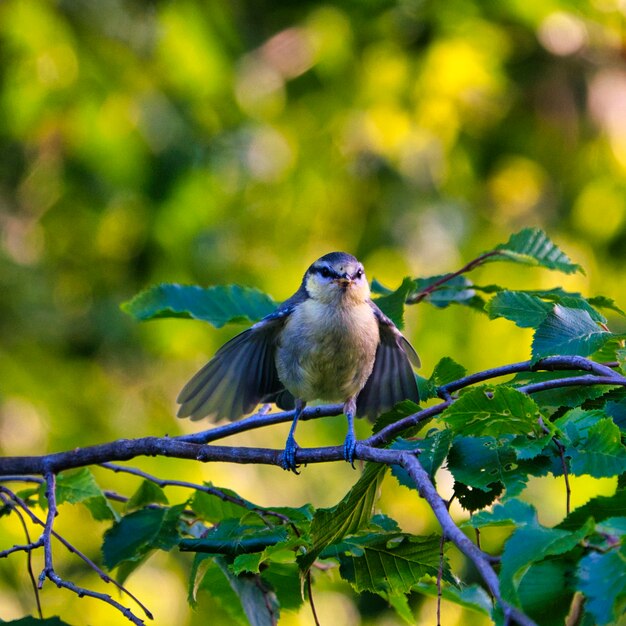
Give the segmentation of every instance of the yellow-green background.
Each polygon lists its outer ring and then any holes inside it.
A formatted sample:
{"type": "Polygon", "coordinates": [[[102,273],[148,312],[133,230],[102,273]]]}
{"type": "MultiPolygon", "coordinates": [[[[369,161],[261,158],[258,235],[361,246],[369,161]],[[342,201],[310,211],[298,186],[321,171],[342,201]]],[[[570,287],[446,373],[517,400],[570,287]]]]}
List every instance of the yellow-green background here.
{"type": "MultiPolygon", "coordinates": [[[[174,418],[176,394],[186,380],[236,328],[218,331],[197,321],[159,321],[139,325],[119,311],[120,303],[154,282],[255,285],[280,300],[292,294],[309,262],[335,248],[354,253],[365,263],[368,273],[394,288],[404,275],[424,276],[451,271],[524,226],[541,226],[588,274],[571,277],[509,265],[490,265],[475,276],[476,282],[538,288],[561,285],[591,295],[603,292],[625,306],[626,210],[626,75],[623,3],[613,0],[574,2],[550,0],[376,0],[365,2],[178,0],[174,2],[4,0],[0,7],[0,452],[4,455],[45,453],[122,438],[181,433],[193,427],[174,418]]],[[[441,312],[423,303],[407,312],[407,333],[421,355],[426,377],[440,358],[448,354],[472,370],[528,358],[530,333],[459,307],[441,312]]],[[[333,505],[358,476],[344,464],[308,467],[297,477],[278,469],[141,459],[136,464],[163,477],[213,481],[263,505],[333,505]]],[[[157,625],[228,624],[222,612],[206,597],[195,614],[185,604],[188,556],[158,554],[128,580],[129,587],[154,610],[157,625]]],[[[370,598],[358,600],[333,572],[319,577],[315,589],[322,624],[396,624],[396,617],[370,598]]],[[[77,598],[46,583],[42,596],[45,615],[59,614],[71,624],[127,623],[103,603],[77,598]]],[[[0,619],[16,618],[35,610],[23,555],[0,561],[0,619]]],[[[379,507],[411,532],[434,532],[433,520],[416,496],[389,479],[384,484],[379,507]]],[[[57,528],[93,556],[106,525],[92,522],[82,507],[64,505],[57,528]]],[[[565,498],[562,485],[546,479],[535,484],[526,497],[539,506],[545,524],[562,518],[565,498]]],[[[304,446],[341,442],[345,425],[341,417],[301,425],[299,439],[304,446]]],[[[55,554],[61,574],[87,586],[104,587],[57,545],[55,554]]],[[[233,443],[281,447],[287,426],[240,436],[233,443]]],[[[574,504],[613,488],[611,481],[574,481],[574,504]]],[[[101,484],[128,494],[138,483],[97,470],[101,484]]],[[[2,547],[25,541],[16,524],[1,520],[2,547]]],[[[307,608],[282,617],[285,625],[313,623],[307,608]]],[[[420,623],[434,623],[434,604],[414,605],[420,623]]],[[[468,623],[455,606],[444,605],[445,624],[468,623]]],[[[181,501],[185,492],[170,490],[171,502],[181,501]]],[[[442,475],[439,485],[449,494],[449,480],[442,475]]],[[[616,330],[625,330],[620,319],[610,320],[616,330]]]]}

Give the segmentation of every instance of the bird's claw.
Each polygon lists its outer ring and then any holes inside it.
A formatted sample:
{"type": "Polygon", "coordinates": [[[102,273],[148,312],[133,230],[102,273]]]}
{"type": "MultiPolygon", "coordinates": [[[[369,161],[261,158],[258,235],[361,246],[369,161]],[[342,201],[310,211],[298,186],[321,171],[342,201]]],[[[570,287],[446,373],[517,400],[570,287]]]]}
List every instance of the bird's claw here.
{"type": "Polygon", "coordinates": [[[354,456],[356,448],[357,440],[353,432],[349,432],[344,442],[343,449],[344,454],[344,458],[347,462],[351,464],[352,468],[355,469],[354,462],[354,456]]]}
{"type": "Polygon", "coordinates": [[[296,474],[299,474],[298,469],[299,465],[296,464],[295,457],[296,451],[300,448],[293,437],[288,437],[285,447],[280,463],[282,468],[287,471],[292,471],[296,474]]]}

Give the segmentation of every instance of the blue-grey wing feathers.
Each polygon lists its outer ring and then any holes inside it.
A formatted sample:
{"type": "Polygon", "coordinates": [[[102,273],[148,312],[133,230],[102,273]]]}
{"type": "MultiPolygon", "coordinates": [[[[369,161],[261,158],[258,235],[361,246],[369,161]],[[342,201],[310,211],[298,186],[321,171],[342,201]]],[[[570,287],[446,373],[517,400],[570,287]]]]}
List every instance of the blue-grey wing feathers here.
{"type": "Polygon", "coordinates": [[[203,418],[235,420],[251,412],[261,402],[275,402],[284,408],[293,408],[293,398],[278,378],[275,362],[275,351],[276,337],[294,306],[305,295],[298,293],[269,315],[249,329],[241,333],[222,346],[211,360],[193,376],[180,393],[177,400],[180,405],[177,417],[190,417],[193,421],[203,418]]]}
{"type": "Polygon", "coordinates": [[[357,416],[374,419],[383,412],[393,407],[396,403],[408,399],[418,403],[419,397],[416,379],[411,364],[419,367],[419,358],[411,345],[402,335],[393,322],[374,304],[370,304],[379,323],[380,341],[376,352],[374,366],[369,378],[357,398],[357,416]]]}

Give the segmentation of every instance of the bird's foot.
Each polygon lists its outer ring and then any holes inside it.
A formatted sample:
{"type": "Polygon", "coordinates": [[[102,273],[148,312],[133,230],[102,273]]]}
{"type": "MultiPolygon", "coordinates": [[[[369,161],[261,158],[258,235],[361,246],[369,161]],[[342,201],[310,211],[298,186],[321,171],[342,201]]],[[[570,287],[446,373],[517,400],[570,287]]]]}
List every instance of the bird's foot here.
{"type": "Polygon", "coordinates": [[[287,440],[283,454],[280,463],[282,468],[287,471],[292,471],[296,474],[299,474],[297,465],[295,459],[296,452],[299,448],[299,447],[294,438],[290,435],[287,440]]]}
{"type": "Polygon", "coordinates": [[[344,458],[355,470],[354,461],[354,457],[357,441],[356,437],[354,432],[348,432],[343,446],[344,458]]]}

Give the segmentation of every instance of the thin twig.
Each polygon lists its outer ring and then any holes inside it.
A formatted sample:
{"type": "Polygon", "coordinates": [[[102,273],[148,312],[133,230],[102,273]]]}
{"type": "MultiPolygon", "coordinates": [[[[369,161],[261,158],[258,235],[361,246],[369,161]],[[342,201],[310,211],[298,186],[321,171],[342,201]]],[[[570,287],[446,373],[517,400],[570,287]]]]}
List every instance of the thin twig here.
{"type": "Polygon", "coordinates": [[[468,263],[456,272],[449,273],[443,276],[439,279],[423,289],[406,299],[407,304],[416,304],[423,300],[429,295],[447,282],[454,278],[470,271],[481,265],[488,258],[502,254],[499,250],[493,250],[479,256],[468,263]]]}
{"type": "MultiPolygon", "coordinates": [[[[10,508],[13,513],[15,513],[23,529],[27,542],[27,546],[19,546],[19,549],[23,549],[26,553],[27,569],[29,577],[35,598],[39,619],[43,620],[43,616],[38,585],[34,573],[32,563],[32,551],[35,544],[31,539],[23,514],[5,494],[0,493],[0,500],[6,506],[10,508]]],[[[7,556],[12,551],[4,551],[0,553],[0,557],[7,556]]]]}
{"type": "Polygon", "coordinates": [[[136,468],[128,467],[112,463],[105,462],[100,464],[101,467],[117,472],[122,472],[137,476],[154,483],[162,488],[172,486],[190,489],[203,492],[217,497],[226,502],[231,503],[258,514],[262,517],[271,516],[281,520],[282,523],[291,524],[291,520],[286,515],[270,510],[259,507],[249,502],[242,498],[227,493],[222,490],[211,486],[179,480],[162,479],[136,468]]]}
{"type": "MultiPolygon", "coordinates": [[[[82,560],[92,569],[96,572],[103,582],[108,583],[112,583],[118,590],[126,595],[136,603],[144,612],[149,619],[154,619],[152,614],[140,600],[126,588],[114,579],[110,577],[88,557],[52,528],[51,535],[61,543],[69,552],[74,554],[82,560]]],[[[35,515],[23,499],[5,487],[0,486],[0,492],[4,493],[23,509],[33,523],[45,527],[45,522],[35,515]]],[[[31,550],[43,546],[43,534],[40,539],[29,546],[22,546],[19,548],[31,550]]],[[[93,595],[70,583],[59,585],[75,591],[80,596],[79,590],[85,591],[82,595],[93,595]]],[[[114,606],[123,612],[131,609],[126,609],[118,603],[114,601],[114,606]]],[[[96,597],[111,597],[105,594],[100,594],[92,597],[96,597]]],[[[143,620],[139,622],[143,624],[143,620]]]]}
{"type": "Polygon", "coordinates": [[[320,624],[316,610],[315,604],[313,599],[312,588],[312,575],[310,569],[306,575],[306,583],[309,603],[314,621],[316,626],[320,626],[320,624]]]}

